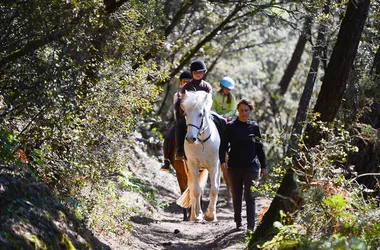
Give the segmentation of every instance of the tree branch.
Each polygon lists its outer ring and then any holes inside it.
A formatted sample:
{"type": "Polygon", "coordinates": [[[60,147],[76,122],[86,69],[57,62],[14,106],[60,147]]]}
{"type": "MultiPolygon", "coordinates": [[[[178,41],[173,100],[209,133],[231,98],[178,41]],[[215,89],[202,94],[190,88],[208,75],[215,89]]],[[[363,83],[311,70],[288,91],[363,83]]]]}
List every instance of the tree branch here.
{"type": "Polygon", "coordinates": [[[129,0],[122,0],[118,1],[114,0],[104,0],[104,3],[106,7],[105,8],[106,12],[109,14],[113,13],[114,12],[119,8],[126,2],[129,0]]]}
{"type": "MultiPolygon", "coordinates": [[[[179,65],[172,71],[168,78],[169,79],[173,78],[189,61],[206,43],[210,41],[217,35],[219,31],[223,29],[231,20],[244,6],[244,4],[238,3],[236,5],[234,10],[212,31],[202,40],[192,49],[186,54],[184,55],[180,61],[179,65]]],[[[165,79],[160,81],[156,82],[157,85],[161,85],[166,82],[167,82],[167,79],[165,79]]]]}
{"type": "Polygon", "coordinates": [[[84,11],[80,11],[76,17],[67,25],[63,28],[56,31],[50,34],[43,38],[36,40],[31,41],[26,44],[23,48],[15,50],[1,59],[0,60],[0,68],[4,67],[7,63],[13,62],[25,55],[31,54],[32,53],[36,50],[43,47],[51,42],[59,39],[64,36],[71,27],[73,25],[77,24],[80,19],[81,19],[82,13],[84,11]]]}

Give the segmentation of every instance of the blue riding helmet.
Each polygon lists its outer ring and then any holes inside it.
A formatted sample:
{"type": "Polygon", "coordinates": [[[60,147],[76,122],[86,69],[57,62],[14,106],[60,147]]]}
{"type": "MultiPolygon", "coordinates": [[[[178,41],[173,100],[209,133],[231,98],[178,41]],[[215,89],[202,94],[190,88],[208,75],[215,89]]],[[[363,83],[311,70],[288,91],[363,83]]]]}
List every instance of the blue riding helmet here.
{"type": "Polygon", "coordinates": [[[232,89],[234,88],[234,84],[235,84],[233,79],[230,77],[223,77],[220,81],[220,85],[228,89],[232,89]]]}

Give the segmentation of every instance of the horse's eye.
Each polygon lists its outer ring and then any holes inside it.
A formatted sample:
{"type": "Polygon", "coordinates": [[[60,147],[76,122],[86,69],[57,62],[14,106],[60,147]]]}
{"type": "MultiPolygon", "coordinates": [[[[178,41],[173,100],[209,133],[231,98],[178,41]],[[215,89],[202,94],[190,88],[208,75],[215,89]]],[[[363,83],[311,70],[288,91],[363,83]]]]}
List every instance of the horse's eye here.
{"type": "Polygon", "coordinates": [[[201,114],[200,112],[199,117],[202,117],[202,113],[201,114]]]}

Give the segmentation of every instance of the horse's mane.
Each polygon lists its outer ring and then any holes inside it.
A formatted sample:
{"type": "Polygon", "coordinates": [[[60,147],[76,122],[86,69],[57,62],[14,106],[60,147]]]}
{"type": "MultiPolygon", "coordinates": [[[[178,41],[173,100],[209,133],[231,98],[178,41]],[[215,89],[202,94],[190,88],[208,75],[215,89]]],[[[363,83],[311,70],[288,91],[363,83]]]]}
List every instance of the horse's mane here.
{"type": "Polygon", "coordinates": [[[211,93],[208,93],[204,91],[186,91],[185,95],[185,99],[183,100],[183,104],[185,111],[189,109],[191,109],[198,106],[203,107],[207,110],[205,111],[210,111],[212,106],[212,97],[211,93]]]}

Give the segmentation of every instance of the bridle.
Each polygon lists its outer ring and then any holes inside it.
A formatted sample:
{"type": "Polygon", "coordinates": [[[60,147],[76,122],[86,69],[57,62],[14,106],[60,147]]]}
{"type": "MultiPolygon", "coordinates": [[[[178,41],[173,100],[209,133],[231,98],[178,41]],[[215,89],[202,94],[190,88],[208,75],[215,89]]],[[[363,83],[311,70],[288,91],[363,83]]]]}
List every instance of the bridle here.
{"type": "Polygon", "coordinates": [[[209,139],[210,139],[211,135],[211,130],[210,133],[208,137],[204,139],[200,139],[199,136],[202,136],[205,131],[210,127],[208,126],[207,126],[203,128],[204,118],[205,120],[205,115],[206,113],[204,109],[203,112],[201,123],[199,127],[193,124],[192,125],[191,123],[187,124],[187,127],[196,127],[194,128],[198,129],[197,139],[199,140],[202,145],[209,139]]]}

